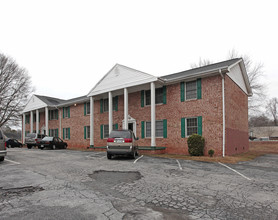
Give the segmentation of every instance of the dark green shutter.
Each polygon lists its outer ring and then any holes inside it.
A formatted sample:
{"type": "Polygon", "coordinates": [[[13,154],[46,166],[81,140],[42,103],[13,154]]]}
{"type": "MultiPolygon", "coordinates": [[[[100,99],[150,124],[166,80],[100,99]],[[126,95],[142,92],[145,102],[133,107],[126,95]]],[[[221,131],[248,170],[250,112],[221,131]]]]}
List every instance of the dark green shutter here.
{"type": "Polygon", "coordinates": [[[141,90],[141,107],[144,107],[144,94],[145,94],[144,90],[141,90]]]}
{"type": "Polygon", "coordinates": [[[100,99],[100,113],[103,113],[103,99],[100,99]]]}
{"type": "Polygon", "coordinates": [[[87,103],[84,103],[84,117],[87,113],[87,103]]]}
{"type": "Polygon", "coordinates": [[[181,102],[184,102],[185,98],[184,84],[184,82],[181,82],[180,85],[180,96],[181,102]]]}
{"type": "Polygon", "coordinates": [[[198,128],[198,134],[202,136],[202,116],[198,116],[197,118],[198,128]]]}
{"type": "Polygon", "coordinates": [[[100,128],[100,136],[102,140],[103,138],[103,125],[101,125],[100,128]]]}
{"type": "Polygon", "coordinates": [[[145,122],[143,121],[141,121],[141,137],[142,139],[145,138],[145,127],[144,129],[145,122]]]}
{"type": "Polygon", "coordinates": [[[116,123],[115,126],[115,130],[118,130],[118,123],[116,123]]]}
{"type": "Polygon", "coordinates": [[[84,126],[84,139],[86,139],[86,126],[84,126]]]}
{"type": "Polygon", "coordinates": [[[163,122],[163,138],[167,138],[167,119],[164,119],[163,122]]]}
{"type": "Polygon", "coordinates": [[[201,78],[200,78],[198,79],[197,80],[197,99],[201,99],[202,97],[201,81],[201,78]]]}
{"type": "Polygon", "coordinates": [[[56,132],[58,138],[59,136],[59,129],[56,129],[56,132]]]}
{"type": "Polygon", "coordinates": [[[65,118],[65,108],[63,106],[63,118],[65,118]]]}
{"type": "Polygon", "coordinates": [[[166,93],[167,89],[166,91],[166,86],[163,86],[163,104],[166,104],[167,102],[167,91],[166,93]]]}
{"type": "Polygon", "coordinates": [[[118,96],[116,96],[115,99],[115,111],[118,111],[118,96]]]}
{"type": "Polygon", "coordinates": [[[70,107],[68,107],[68,118],[70,118],[70,107]]]}
{"type": "Polygon", "coordinates": [[[65,139],[65,128],[63,128],[63,139],[65,139]]]}
{"type": "Polygon", "coordinates": [[[185,118],[181,118],[181,137],[184,138],[185,138],[185,118]]]}
{"type": "Polygon", "coordinates": [[[68,139],[70,139],[70,128],[68,128],[68,139]]]}

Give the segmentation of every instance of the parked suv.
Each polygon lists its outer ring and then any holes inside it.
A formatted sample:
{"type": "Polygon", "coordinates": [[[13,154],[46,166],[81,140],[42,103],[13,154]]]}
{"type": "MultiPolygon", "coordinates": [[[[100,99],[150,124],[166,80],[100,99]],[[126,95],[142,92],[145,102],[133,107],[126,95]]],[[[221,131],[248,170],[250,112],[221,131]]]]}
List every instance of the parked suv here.
{"type": "Polygon", "coordinates": [[[113,155],[128,155],[135,159],[135,158],[138,154],[138,146],[137,142],[138,138],[135,137],[134,133],[130,130],[112,130],[110,134],[108,139],[107,140],[107,159],[111,159],[113,155]]]}
{"type": "Polygon", "coordinates": [[[47,135],[42,134],[30,133],[26,135],[25,142],[27,144],[27,148],[30,149],[34,146],[40,146],[40,144],[41,140],[47,135]]]}
{"type": "Polygon", "coordinates": [[[0,130],[0,161],[4,161],[4,159],[7,153],[6,149],[5,138],[5,137],[1,129],[0,130]]]}

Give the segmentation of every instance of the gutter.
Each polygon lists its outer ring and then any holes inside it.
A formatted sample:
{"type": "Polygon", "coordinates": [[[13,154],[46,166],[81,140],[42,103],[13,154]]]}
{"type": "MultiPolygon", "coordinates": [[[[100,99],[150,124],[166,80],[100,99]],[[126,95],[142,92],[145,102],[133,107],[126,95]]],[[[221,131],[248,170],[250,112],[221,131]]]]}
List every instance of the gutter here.
{"type": "Polygon", "coordinates": [[[225,81],[224,74],[223,74],[221,69],[219,69],[219,72],[221,76],[222,80],[222,106],[223,114],[222,112],[223,118],[223,139],[222,152],[223,152],[222,156],[225,157],[225,81]]]}

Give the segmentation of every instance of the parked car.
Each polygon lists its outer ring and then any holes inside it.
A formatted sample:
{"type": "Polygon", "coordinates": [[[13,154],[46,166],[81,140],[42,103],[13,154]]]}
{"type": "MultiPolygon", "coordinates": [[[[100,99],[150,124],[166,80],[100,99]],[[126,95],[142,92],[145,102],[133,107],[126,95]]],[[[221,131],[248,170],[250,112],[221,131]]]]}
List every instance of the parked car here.
{"type": "Polygon", "coordinates": [[[0,130],[0,161],[4,161],[5,157],[7,154],[6,148],[5,137],[1,129],[0,130]]]}
{"type": "Polygon", "coordinates": [[[42,150],[46,148],[48,148],[53,149],[53,150],[57,148],[66,149],[68,145],[67,144],[67,143],[62,140],[58,137],[44,137],[40,143],[40,147],[38,147],[42,150]]]}
{"type": "Polygon", "coordinates": [[[40,145],[41,140],[45,137],[47,136],[43,134],[30,133],[26,135],[25,142],[27,144],[27,148],[30,149],[34,146],[35,146],[39,147],[40,145]]]}
{"type": "Polygon", "coordinates": [[[138,154],[138,146],[137,142],[138,138],[135,137],[134,133],[130,130],[112,130],[110,134],[108,139],[107,140],[107,158],[110,159],[115,155],[126,155],[130,156],[135,159],[135,158],[138,154]]]}
{"type": "Polygon", "coordinates": [[[21,148],[23,146],[22,143],[15,139],[7,139],[6,144],[7,148],[12,148],[17,147],[21,148]]]}

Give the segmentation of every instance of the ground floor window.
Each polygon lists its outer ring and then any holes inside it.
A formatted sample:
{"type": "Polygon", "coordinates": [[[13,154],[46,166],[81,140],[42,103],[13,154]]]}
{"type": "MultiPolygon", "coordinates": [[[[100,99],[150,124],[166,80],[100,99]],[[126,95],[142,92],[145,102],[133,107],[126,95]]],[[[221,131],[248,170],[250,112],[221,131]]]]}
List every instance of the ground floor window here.
{"type": "MultiPolygon", "coordinates": [[[[167,138],[167,120],[165,119],[163,120],[157,120],[155,124],[155,136],[158,137],[163,138],[167,138]]],[[[147,138],[151,137],[151,121],[145,121],[147,122],[142,122],[141,127],[142,125],[142,131],[141,129],[142,135],[141,133],[142,138],[146,137],[147,138]]]]}
{"type": "Polygon", "coordinates": [[[202,116],[199,116],[197,117],[181,118],[181,137],[183,138],[191,136],[193,134],[197,134],[202,135],[202,116]]]}
{"type": "Polygon", "coordinates": [[[68,139],[69,141],[70,137],[70,128],[63,128],[63,139],[68,139]]]}
{"type": "Polygon", "coordinates": [[[58,129],[49,129],[49,136],[56,137],[58,137],[59,136],[58,131],[58,129]]]}
{"type": "MultiPolygon", "coordinates": [[[[101,139],[106,138],[110,137],[109,136],[109,125],[107,124],[103,125],[101,125],[101,139]]],[[[118,124],[113,124],[113,130],[118,130],[118,124]]]]}
{"type": "Polygon", "coordinates": [[[84,126],[84,139],[90,139],[90,126],[84,126]]]}

